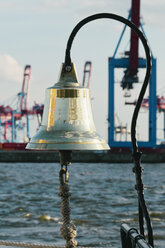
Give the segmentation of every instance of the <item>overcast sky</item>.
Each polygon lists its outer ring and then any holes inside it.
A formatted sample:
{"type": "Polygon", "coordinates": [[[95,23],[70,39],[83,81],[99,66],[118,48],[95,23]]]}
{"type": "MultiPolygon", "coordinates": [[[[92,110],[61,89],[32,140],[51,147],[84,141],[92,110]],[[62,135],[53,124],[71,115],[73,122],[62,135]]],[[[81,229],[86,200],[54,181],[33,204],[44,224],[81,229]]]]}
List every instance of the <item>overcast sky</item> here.
{"type": "MultiPolygon", "coordinates": [[[[126,18],[128,17],[128,12],[131,7],[131,0],[38,0],[0,0],[0,32],[1,36],[0,49],[0,104],[5,103],[5,100],[17,94],[21,89],[24,65],[29,64],[32,66],[32,75],[29,100],[30,107],[36,99],[39,103],[44,103],[44,99],[45,89],[53,85],[57,80],[61,64],[64,60],[65,51],[67,40],[74,26],[82,19],[92,14],[103,12],[108,12],[121,15],[126,18]]],[[[105,138],[107,134],[107,107],[108,91],[108,57],[112,56],[121,33],[123,25],[118,22],[104,19],[93,22],[88,24],[80,30],[74,41],[71,53],[73,62],[75,62],[79,80],[82,82],[84,64],[86,60],[92,61],[93,66],[92,70],[91,87],[92,95],[93,99],[92,103],[94,111],[94,117],[99,134],[100,132],[105,138]]],[[[154,1],[148,0],[141,0],[141,21],[150,44],[153,53],[157,60],[157,89],[165,88],[164,77],[165,77],[164,62],[165,50],[164,46],[165,42],[165,1],[161,0],[154,1]]],[[[117,56],[120,57],[129,46],[130,31],[128,30],[122,42],[121,47],[117,56]]],[[[128,107],[126,119],[119,113],[122,123],[130,122],[131,111],[132,107],[128,107]]],[[[123,107],[125,99],[119,96],[118,103],[118,108],[123,107]]],[[[135,88],[132,93],[131,100],[135,100],[137,93],[135,88]]],[[[159,128],[162,128],[162,117],[159,117],[159,128]]],[[[118,87],[118,95],[123,96],[122,90],[118,87]]],[[[140,56],[144,57],[144,51],[140,49],[140,56]]],[[[144,119],[144,110],[142,115],[144,119]]]]}

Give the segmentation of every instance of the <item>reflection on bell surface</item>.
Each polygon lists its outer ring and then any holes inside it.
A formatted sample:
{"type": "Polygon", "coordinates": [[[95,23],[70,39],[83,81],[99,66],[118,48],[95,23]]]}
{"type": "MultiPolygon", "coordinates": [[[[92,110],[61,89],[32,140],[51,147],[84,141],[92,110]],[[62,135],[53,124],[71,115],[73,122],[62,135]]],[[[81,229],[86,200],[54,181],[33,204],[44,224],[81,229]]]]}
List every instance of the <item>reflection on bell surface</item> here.
{"type": "Polygon", "coordinates": [[[63,63],[62,67],[58,83],[57,83],[52,87],[46,89],[46,96],[43,115],[42,124],[37,132],[27,145],[26,149],[51,150],[108,150],[109,148],[108,144],[97,134],[93,120],[91,108],[90,92],[88,88],[85,88],[79,85],[76,74],[74,64],[72,64],[72,70],[69,72],[65,71],[64,65],[63,63]]]}

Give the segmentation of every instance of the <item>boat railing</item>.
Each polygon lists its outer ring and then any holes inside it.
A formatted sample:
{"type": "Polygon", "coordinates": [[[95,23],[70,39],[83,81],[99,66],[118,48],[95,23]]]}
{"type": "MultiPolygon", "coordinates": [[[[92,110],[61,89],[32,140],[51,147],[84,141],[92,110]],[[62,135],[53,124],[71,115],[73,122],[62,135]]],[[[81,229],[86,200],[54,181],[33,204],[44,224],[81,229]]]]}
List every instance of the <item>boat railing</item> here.
{"type": "Polygon", "coordinates": [[[121,238],[122,248],[152,248],[146,241],[142,235],[138,233],[137,229],[129,227],[127,224],[123,224],[122,223],[120,232],[121,234],[121,238]]]}

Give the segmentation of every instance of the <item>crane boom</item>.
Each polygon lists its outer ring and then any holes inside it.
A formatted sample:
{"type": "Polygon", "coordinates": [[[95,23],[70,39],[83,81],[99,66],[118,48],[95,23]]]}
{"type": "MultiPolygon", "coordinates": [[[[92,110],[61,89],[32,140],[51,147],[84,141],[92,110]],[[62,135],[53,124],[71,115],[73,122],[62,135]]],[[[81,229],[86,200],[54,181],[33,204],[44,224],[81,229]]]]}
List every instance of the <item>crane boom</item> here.
{"type": "MultiPolygon", "coordinates": [[[[122,80],[121,85],[123,89],[128,89],[128,90],[133,88],[133,83],[138,82],[138,76],[137,78],[138,68],[138,55],[139,39],[138,37],[133,30],[131,30],[130,47],[130,51],[126,53],[129,55],[129,64],[128,68],[124,71],[124,76],[122,80]]],[[[131,20],[139,29],[140,23],[140,0],[132,0],[131,11],[131,20]]]]}
{"type": "MultiPolygon", "coordinates": [[[[130,61],[129,68],[131,76],[133,76],[137,74],[138,68],[138,47],[139,39],[138,37],[132,29],[131,32],[131,36],[130,53],[130,61]]],[[[131,20],[139,29],[140,21],[140,0],[132,0],[131,20]]]]}
{"type": "Polygon", "coordinates": [[[23,79],[22,88],[21,97],[20,106],[20,110],[24,112],[26,111],[27,113],[28,108],[28,104],[29,88],[30,84],[31,72],[31,67],[30,65],[26,65],[24,69],[23,79]]]}
{"type": "Polygon", "coordinates": [[[92,66],[92,62],[90,61],[86,61],[84,67],[83,82],[82,83],[83,87],[87,87],[88,89],[90,86],[90,81],[92,66]]]}

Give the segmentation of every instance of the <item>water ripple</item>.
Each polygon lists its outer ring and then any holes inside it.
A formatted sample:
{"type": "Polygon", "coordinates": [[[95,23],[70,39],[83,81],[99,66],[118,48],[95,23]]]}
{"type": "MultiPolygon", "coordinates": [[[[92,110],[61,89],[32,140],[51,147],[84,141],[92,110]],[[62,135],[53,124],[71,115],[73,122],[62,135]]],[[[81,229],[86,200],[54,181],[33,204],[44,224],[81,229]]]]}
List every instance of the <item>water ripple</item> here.
{"type": "MultiPolygon", "coordinates": [[[[72,194],[71,199],[71,216],[75,225],[77,226],[77,240],[79,245],[88,246],[121,247],[120,240],[120,226],[123,222],[138,228],[137,197],[137,193],[134,189],[135,181],[134,175],[132,171],[133,164],[79,164],[75,163],[69,168],[70,180],[70,186],[72,194]]],[[[59,189],[59,173],[60,167],[58,164],[20,163],[0,163],[0,186],[1,190],[0,197],[0,217],[1,221],[0,230],[0,239],[30,242],[39,242],[56,243],[56,245],[64,246],[65,242],[60,235],[60,227],[61,221],[59,189]]],[[[143,180],[146,187],[145,194],[146,202],[149,208],[154,231],[155,245],[160,248],[164,248],[165,232],[165,179],[164,174],[165,170],[165,166],[161,164],[144,164],[143,180]]]]}

